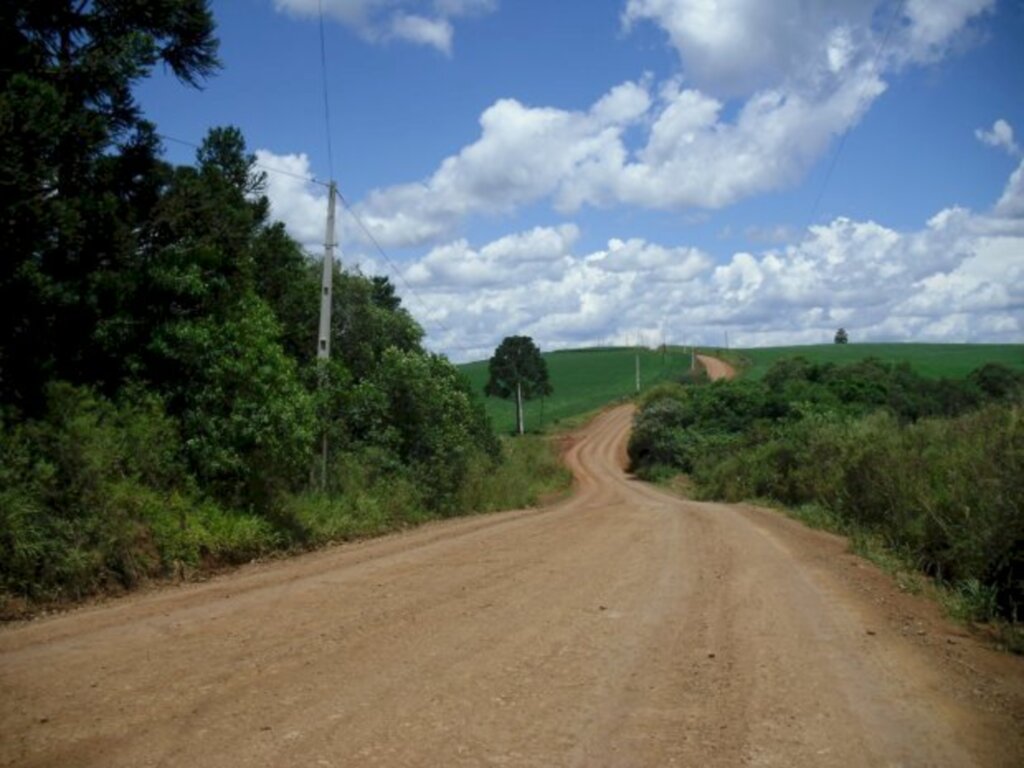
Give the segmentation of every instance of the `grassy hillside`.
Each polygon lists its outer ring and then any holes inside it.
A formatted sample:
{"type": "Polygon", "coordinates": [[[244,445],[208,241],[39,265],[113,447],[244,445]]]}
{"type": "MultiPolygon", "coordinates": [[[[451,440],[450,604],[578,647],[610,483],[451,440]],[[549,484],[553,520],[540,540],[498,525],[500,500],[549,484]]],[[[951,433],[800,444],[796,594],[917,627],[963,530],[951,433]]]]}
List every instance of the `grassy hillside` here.
{"type": "MultiPolygon", "coordinates": [[[[820,345],[734,350],[722,355],[741,364],[743,378],[758,379],[778,360],[802,355],[813,362],[845,364],[871,357],[893,362],[909,362],[915,371],[929,378],[961,378],[986,362],[996,362],[1024,372],[1024,345],[920,344],[826,344],[820,345]]],[[[635,393],[635,348],[592,348],[545,353],[554,390],[552,397],[526,403],[526,424],[528,431],[537,431],[635,393]]],[[[664,380],[677,378],[689,368],[689,353],[681,348],[670,348],[666,354],[646,349],[640,351],[642,389],[664,380]]],[[[506,433],[514,430],[514,402],[495,398],[485,398],[486,408],[497,432],[506,433]]],[[[458,366],[481,394],[488,377],[486,360],[458,366]]]]}
{"type": "Polygon", "coordinates": [[[928,378],[961,378],[985,363],[993,362],[1024,371],[1024,345],[968,344],[825,344],[804,346],[733,350],[729,356],[742,362],[744,378],[760,379],[773,363],[781,359],[801,356],[815,363],[828,363],[845,364],[858,361],[868,357],[875,357],[888,362],[908,362],[915,371],[928,378]]]}
{"type": "MultiPolygon", "coordinates": [[[[526,405],[526,426],[528,431],[536,431],[568,418],[582,414],[622,398],[630,396],[635,393],[635,348],[593,348],[580,350],[559,351],[544,354],[554,391],[551,396],[542,400],[529,401],[526,405]]],[[[642,389],[670,378],[676,378],[689,368],[690,356],[678,348],[671,348],[664,354],[650,350],[640,350],[641,379],[642,389]]],[[[514,401],[486,397],[486,408],[498,433],[509,433],[514,429],[515,411],[514,401]]],[[[480,361],[459,366],[481,394],[488,377],[488,361],[480,361]]]]}

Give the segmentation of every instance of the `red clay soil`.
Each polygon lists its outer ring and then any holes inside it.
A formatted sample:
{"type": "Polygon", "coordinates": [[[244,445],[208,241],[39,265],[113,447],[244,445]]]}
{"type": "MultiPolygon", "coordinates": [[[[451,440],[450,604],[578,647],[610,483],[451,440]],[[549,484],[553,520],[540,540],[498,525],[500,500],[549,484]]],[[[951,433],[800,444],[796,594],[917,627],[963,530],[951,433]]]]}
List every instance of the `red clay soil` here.
{"type": "Polygon", "coordinates": [[[887,576],[848,552],[844,539],[808,529],[768,509],[686,501],[629,478],[621,468],[633,410],[625,405],[607,412],[582,431],[566,457],[578,480],[573,498],[552,507],[448,521],[393,536],[248,568],[206,583],[172,588],[3,629],[0,639],[0,765],[35,766],[672,766],[1024,766],[1024,659],[995,652],[942,618],[932,601],[901,592],[887,576]]]}
{"type": "Polygon", "coordinates": [[[704,367],[707,373],[709,380],[714,381],[723,379],[730,380],[735,377],[736,373],[734,367],[719,358],[703,355],[696,355],[697,358],[704,367]]]}

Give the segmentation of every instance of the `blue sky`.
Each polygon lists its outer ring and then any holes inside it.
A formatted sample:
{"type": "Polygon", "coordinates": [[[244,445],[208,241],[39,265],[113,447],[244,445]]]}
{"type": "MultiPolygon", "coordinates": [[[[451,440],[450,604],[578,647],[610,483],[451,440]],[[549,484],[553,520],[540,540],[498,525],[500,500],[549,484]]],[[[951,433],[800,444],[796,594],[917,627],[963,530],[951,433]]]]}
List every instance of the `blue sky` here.
{"type": "MultiPolygon", "coordinates": [[[[323,0],[334,178],[393,263],[385,263],[348,214],[341,215],[344,263],[391,276],[428,334],[428,345],[459,360],[487,356],[504,335],[525,332],[547,348],[630,341],[720,344],[726,332],[736,346],[822,342],[844,325],[854,340],[1024,341],[1024,44],[1024,4],[1019,0],[561,0],[323,0]]],[[[214,125],[237,124],[264,165],[322,179],[331,177],[324,117],[317,0],[235,0],[213,3],[225,69],[198,92],[158,74],[137,92],[146,114],[169,136],[196,142],[214,125]]],[[[312,252],[323,237],[324,188],[271,172],[268,189],[274,212],[312,252]]],[[[193,149],[167,141],[168,158],[189,163],[193,149]]]]}

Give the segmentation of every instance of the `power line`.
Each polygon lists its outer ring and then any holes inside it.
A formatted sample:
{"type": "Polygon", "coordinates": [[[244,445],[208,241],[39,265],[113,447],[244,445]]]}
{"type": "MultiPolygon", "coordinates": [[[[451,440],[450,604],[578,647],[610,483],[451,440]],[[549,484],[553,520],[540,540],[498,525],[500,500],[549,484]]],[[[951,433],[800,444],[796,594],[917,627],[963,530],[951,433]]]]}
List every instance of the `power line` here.
{"type": "MultiPolygon", "coordinates": [[[[825,177],[816,196],[809,219],[809,224],[813,225],[818,214],[821,203],[834,171],[846,145],[851,130],[846,130],[842,136],[836,150],[826,171],[825,177]]],[[[888,45],[897,20],[902,17],[906,0],[898,0],[893,14],[890,19],[881,43],[876,50],[872,66],[873,71],[877,71],[881,58],[888,45]]]]}
{"type": "MultiPolygon", "coordinates": [[[[430,316],[430,310],[427,304],[413,288],[406,279],[403,272],[387,254],[377,239],[358,215],[343,194],[339,191],[338,196],[346,210],[372,244],[377,253],[386,263],[404,287],[409,294],[411,294],[425,314],[425,319],[437,327],[451,338],[455,335],[444,323],[430,316]]],[[[474,352],[474,349],[451,343],[447,347],[464,352],[474,352]]]]}
{"type": "MultiPolygon", "coordinates": [[[[261,170],[279,175],[288,177],[329,188],[330,184],[320,180],[312,176],[304,175],[263,164],[255,161],[253,165],[261,170]]],[[[201,149],[200,145],[190,141],[174,137],[161,133],[155,134],[163,140],[197,149],[201,149]]]]}
{"type": "MultiPolygon", "coordinates": [[[[372,244],[379,255],[385,262],[407,291],[416,301],[424,312],[425,318],[444,332],[450,338],[454,336],[451,330],[439,320],[430,317],[430,309],[405,278],[404,274],[390,258],[378,241],[334,183],[334,170],[332,136],[329,101],[328,75],[323,7],[323,0],[318,0],[319,35],[323,96],[324,114],[328,159],[331,183],[325,186],[337,190],[337,195],[346,210],[372,244]]],[[[448,345],[452,348],[465,352],[474,351],[457,345],[448,345]]]]}
{"type": "MultiPolygon", "coordinates": [[[[427,320],[450,337],[454,335],[450,328],[439,320],[430,317],[430,309],[428,305],[412,287],[405,277],[403,272],[388,255],[377,239],[355,211],[345,196],[339,190],[338,196],[346,210],[373,246],[375,250],[406,290],[416,301],[425,314],[427,320]]],[[[331,184],[314,178],[255,162],[254,166],[268,172],[285,176],[324,187],[330,188],[331,184]]],[[[157,134],[161,139],[197,149],[201,146],[193,142],[164,134],[157,134]]],[[[474,352],[474,349],[455,344],[448,344],[450,348],[465,352],[474,352]]]]}
{"type": "Polygon", "coordinates": [[[331,123],[329,105],[325,36],[322,0],[318,0],[319,32],[324,110],[330,179],[334,181],[334,170],[331,123]]]}
{"type": "MultiPolygon", "coordinates": [[[[405,277],[403,272],[388,255],[377,239],[356,212],[345,196],[339,190],[338,195],[345,209],[371,243],[377,253],[406,290],[415,300],[424,313],[424,319],[446,334],[450,339],[455,336],[451,329],[438,319],[431,317],[430,307],[414,289],[405,277]]],[[[262,170],[324,187],[329,189],[331,184],[310,176],[299,174],[259,163],[253,165],[262,170]]],[[[201,149],[199,144],[165,134],[157,133],[160,139],[197,149],[201,149]]],[[[449,342],[447,348],[473,354],[476,349],[449,342]]]]}

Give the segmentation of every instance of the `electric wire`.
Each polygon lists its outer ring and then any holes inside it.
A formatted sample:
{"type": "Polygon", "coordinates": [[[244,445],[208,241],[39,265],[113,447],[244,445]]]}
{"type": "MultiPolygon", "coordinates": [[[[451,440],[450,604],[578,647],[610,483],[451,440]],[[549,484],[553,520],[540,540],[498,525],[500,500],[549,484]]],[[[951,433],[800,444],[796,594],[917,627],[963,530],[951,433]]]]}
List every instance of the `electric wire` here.
{"type": "MultiPolygon", "coordinates": [[[[304,175],[256,162],[253,165],[261,170],[279,175],[288,177],[324,187],[330,187],[329,183],[320,180],[312,176],[304,175]]],[[[190,141],[174,137],[161,133],[155,134],[163,140],[197,149],[201,149],[200,145],[190,141]]]]}
{"type": "MultiPolygon", "coordinates": [[[[338,197],[347,213],[372,245],[374,250],[403,287],[405,292],[413,298],[424,314],[424,321],[444,333],[450,341],[444,347],[466,353],[475,353],[480,350],[459,345],[453,341],[455,335],[450,328],[441,321],[432,316],[430,306],[411,285],[398,265],[388,254],[369,228],[356,212],[354,207],[336,186],[338,197]]],[[[281,175],[326,188],[330,188],[330,183],[322,181],[314,177],[299,174],[259,163],[254,163],[254,166],[269,173],[281,175]]],[[[198,149],[200,144],[161,133],[157,136],[163,140],[198,149]]],[[[309,253],[305,244],[300,243],[301,247],[309,253]]]]}
{"type": "MultiPolygon", "coordinates": [[[[416,301],[425,314],[425,320],[445,333],[450,339],[454,339],[454,333],[440,320],[432,317],[429,307],[407,280],[403,272],[398,266],[388,255],[378,240],[356,212],[354,208],[339,189],[338,196],[344,208],[373,246],[376,252],[383,260],[405,289],[416,301]]],[[[475,352],[476,350],[459,345],[452,341],[445,346],[463,352],[475,352]]]]}
{"type": "MultiPolygon", "coordinates": [[[[346,211],[372,245],[376,252],[401,284],[407,294],[411,296],[424,313],[424,321],[444,333],[450,341],[445,344],[446,348],[466,353],[476,353],[480,350],[463,346],[454,342],[455,335],[449,327],[433,316],[429,305],[411,285],[400,268],[388,254],[369,228],[356,212],[353,206],[335,185],[338,197],[346,211]]],[[[311,176],[303,175],[259,163],[254,163],[255,167],[267,172],[292,178],[327,188],[332,185],[311,176]]],[[[200,144],[161,133],[157,136],[163,140],[199,149],[200,144]]],[[[300,244],[305,251],[305,244],[300,244]]]]}
{"type": "MultiPolygon", "coordinates": [[[[850,130],[846,130],[841,137],[835,153],[834,153],[826,170],[825,176],[819,189],[812,207],[811,214],[808,221],[809,225],[813,225],[818,214],[821,203],[834,171],[843,152],[850,134],[850,130]]],[[[897,21],[902,17],[906,0],[897,0],[895,9],[890,19],[882,40],[876,50],[872,66],[873,70],[877,72],[879,64],[883,54],[889,43],[897,21]]]]}
{"type": "Polygon", "coordinates": [[[319,34],[324,112],[329,171],[331,180],[334,180],[334,169],[332,135],[329,102],[329,97],[326,50],[324,21],[322,0],[318,0],[319,34]]]}

